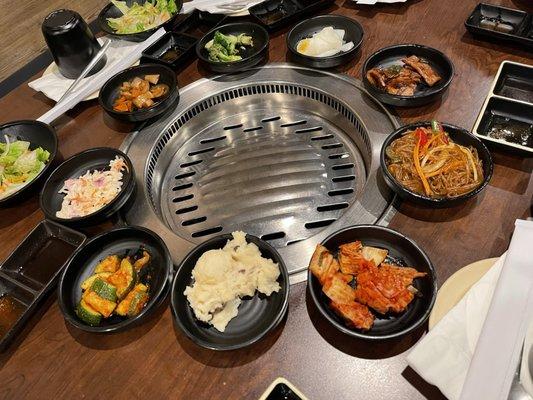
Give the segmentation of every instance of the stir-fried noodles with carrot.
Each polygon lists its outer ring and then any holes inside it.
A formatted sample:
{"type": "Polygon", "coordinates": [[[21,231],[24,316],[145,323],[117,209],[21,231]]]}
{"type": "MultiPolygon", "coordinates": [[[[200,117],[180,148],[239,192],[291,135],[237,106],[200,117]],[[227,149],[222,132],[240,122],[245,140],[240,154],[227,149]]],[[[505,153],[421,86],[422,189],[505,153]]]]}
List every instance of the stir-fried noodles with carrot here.
{"type": "Polygon", "coordinates": [[[484,180],[482,164],[475,148],[463,146],[453,142],[438,122],[433,121],[431,127],[426,128],[420,127],[413,131],[408,131],[401,137],[393,141],[386,149],[388,160],[387,166],[390,173],[404,187],[412,192],[433,198],[454,198],[470,192],[480,186],[484,180]]]}

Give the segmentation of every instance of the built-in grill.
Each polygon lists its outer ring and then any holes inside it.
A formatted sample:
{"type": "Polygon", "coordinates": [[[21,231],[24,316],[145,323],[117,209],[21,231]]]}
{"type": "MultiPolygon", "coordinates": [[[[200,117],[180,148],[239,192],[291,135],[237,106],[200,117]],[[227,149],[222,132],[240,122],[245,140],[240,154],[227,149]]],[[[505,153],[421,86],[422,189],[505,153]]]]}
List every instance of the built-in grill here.
{"type": "Polygon", "coordinates": [[[303,271],[316,244],[332,231],[348,225],[366,223],[383,223],[390,214],[393,197],[382,180],[379,171],[379,152],[385,137],[397,127],[397,121],[354,80],[346,76],[280,64],[271,64],[242,74],[200,80],[182,89],[179,105],[165,117],[133,134],[126,140],[123,147],[132,160],[136,172],[138,188],[133,205],[125,216],[127,223],[146,226],[162,236],[169,248],[176,264],[197,244],[219,233],[241,230],[269,241],[282,254],[291,275],[303,271]]]}

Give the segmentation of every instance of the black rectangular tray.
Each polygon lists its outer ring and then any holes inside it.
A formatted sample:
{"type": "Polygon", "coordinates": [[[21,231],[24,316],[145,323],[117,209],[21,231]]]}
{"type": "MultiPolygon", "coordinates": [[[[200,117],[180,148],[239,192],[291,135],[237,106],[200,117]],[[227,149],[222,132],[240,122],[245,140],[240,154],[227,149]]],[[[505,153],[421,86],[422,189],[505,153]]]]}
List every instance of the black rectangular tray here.
{"type": "Polygon", "coordinates": [[[276,379],[262,395],[259,400],[307,400],[303,394],[288,381],[282,377],[276,379]]]}
{"type": "Polygon", "coordinates": [[[78,248],[85,242],[86,238],[84,234],[50,221],[44,220],[38,224],[0,266],[0,302],[4,308],[0,307],[0,351],[4,351],[21,330],[29,318],[35,311],[44,298],[56,285],[63,267],[74,252],[78,248]],[[22,312],[10,321],[6,319],[7,308],[13,304],[16,305],[17,310],[22,312]]]}
{"type": "Polygon", "coordinates": [[[515,100],[524,101],[533,104],[533,67],[527,67],[514,63],[505,62],[502,67],[494,85],[493,93],[499,96],[515,100]]]}
{"type": "Polygon", "coordinates": [[[334,0],[267,0],[263,2],[255,5],[248,10],[250,14],[270,31],[274,31],[286,26],[289,24],[298,20],[302,17],[334,3],[334,0]]]}
{"type": "Polygon", "coordinates": [[[197,38],[183,33],[175,32],[168,32],[143,52],[141,59],[141,63],[160,63],[176,70],[180,70],[187,66],[192,59],[195,53],[195,46],[198,40],[197,38]],[[175,49],[179,52],[178,56],[175,60],[171,61],[164,60],[162,57],[166,51],[171,49],[175,49]]]}
{"type": "Polygon", "coordinates": [[[533,66],[509,61],[503,61],[500,66],[474,126],[472,132],[481,139],[492,143],[501,149],[518,151],[529,156],[533,155],[533,66]],[[494,136],[493,128],[499,131],[497,137],[494,136]]]}
{"type": "Polygon", "coordinates": [[[487,104],[477,129],[477,134],[483,136],[488,136],[494,127],[507,127],[513,125],[516,127],[521,126],[523,134],[516,137],[517,143],[507,139],[506,144],[511,146],[514,144],[518,144],[523,147],[528,147],[533,153],[533,104],[519,103],[502,98],[492,97],[487,104]]]}
{"type": "Polygon", "coordinates": [[[533,49],[533,16],[523,11],[508,8],[484,3],[479,3],[465,22],[465,28],[474,35],[500,42],[501,41],[513,42],[525,46],[531,50],[533,49]],[[515,29],[512,33],[507,33],[494,30],[480,26],[480,23],[483,18],[498,20],[514,25],[515,29]]]}
{"type": "Polygon", "coordinates": [[[208,32],[212,29],[222,24],[227,18],[227,16],[222,14],[212,14],[198,10],[194,10],[189,16],[173,26],[172,30],[173,32],[184,33],[195,38],[200,39],[208,32]]]}

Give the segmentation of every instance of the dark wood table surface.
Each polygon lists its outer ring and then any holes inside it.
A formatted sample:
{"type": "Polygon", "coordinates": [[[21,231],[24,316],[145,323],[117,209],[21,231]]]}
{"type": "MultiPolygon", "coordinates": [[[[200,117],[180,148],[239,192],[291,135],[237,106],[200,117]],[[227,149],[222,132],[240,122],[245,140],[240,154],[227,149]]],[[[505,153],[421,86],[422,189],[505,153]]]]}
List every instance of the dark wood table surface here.
{"type": "MultiPolygon", "coordinates": [[[[300,388],[311,400],[356,399],[442,399],[440,392],[426,383],[406,365],[405,354],[424,332],[396,341],[377,344],[357,341],[340,335],[322,319],[307,296],[305,282],[291,286],[289,315],[276,331],[258,344],[240,351],[221,353],[200,349],[174,328],[169,307],[161,308],[146,324],[121,334],[98,336],[77,331],[65,323],[53,294],[33,318],[13,346],[0,357],[0,399],[67,398],[257,399],[276,377],[283,376],[300,388]]],[[[353,17],[363,25],[365,34],[361,55],[340,71],[360,79],[362,62],[373,52],[391,44],[413,42],[435,47],[446,53],[455,64],[455,76],[448,93],[442,101],[423,107],[397,111],[404,122],[434,118],[471,129],[497,70],[503,60],[532,63],[532,55],[519,47],[495,44],[475,39],[466,31],[463,23],[476,4],[477,0],[410,0],[399,5],[358,6],[346,0],[340,1],[327,12],[353,17]]],[[[531,178],[533,159],[492,148],[495,165],[494,176],[489,186],[480,196],[459,207],[443,210],[426,210],[404,203],[390,225],[414,239],[425,249],[436,266],[440,283],[458,269],[476,260],[498,256],[507,248],[516,218],[532,216],[533,182],[531,178]]],[[[126,136],[128,127],[118,125],[105,116],[95,100],[80,105],[56,122],[62,156],[66,157],[88,148],[99,146],[119,146],[126,136]]],[[[43,217],[35,197],[11,208],[0,210],[0,259],[4,259],[43,217]]],[[[24,84],[0,100],[0,123],[21,119],[36,119],[54,104],[24,84]]],[[[286,61],[285,30],[273,34],[270,47],[270,62],[286,61]]],[[[206,73],[194,62],[178,75],[180,87],[192,82],[206,73]]],[[[528,0],[490,0],[496,4],[533,11],[528,0]]],[[[92,234],[112,226],[108,224],[92,229],[92,234]]]]}

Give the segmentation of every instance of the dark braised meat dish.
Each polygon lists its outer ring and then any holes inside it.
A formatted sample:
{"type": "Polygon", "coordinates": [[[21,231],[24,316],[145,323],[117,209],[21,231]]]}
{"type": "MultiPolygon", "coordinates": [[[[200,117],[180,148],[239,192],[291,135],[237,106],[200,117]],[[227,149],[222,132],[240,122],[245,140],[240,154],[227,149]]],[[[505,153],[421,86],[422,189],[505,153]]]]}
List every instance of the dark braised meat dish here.
{"type": "Polygon", "coordinates": [[[401,60],[405,65],[395,65],[384,68],[379,67],[373,68],[367,72],[366,76],[370,83],[380,89],[384,90],[389,94],[405,96],[413,96],[419,84],[423,82],[429,86],[433,86],[442,79],[438,74],[426,61],[422,60],[416,56],[413,55],[401,60]]]}

